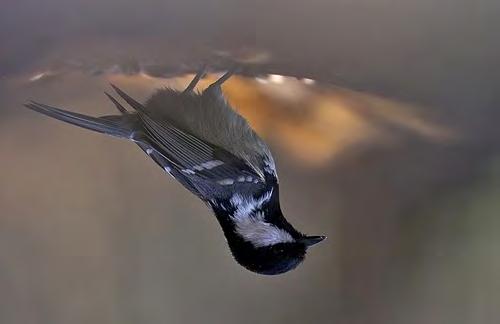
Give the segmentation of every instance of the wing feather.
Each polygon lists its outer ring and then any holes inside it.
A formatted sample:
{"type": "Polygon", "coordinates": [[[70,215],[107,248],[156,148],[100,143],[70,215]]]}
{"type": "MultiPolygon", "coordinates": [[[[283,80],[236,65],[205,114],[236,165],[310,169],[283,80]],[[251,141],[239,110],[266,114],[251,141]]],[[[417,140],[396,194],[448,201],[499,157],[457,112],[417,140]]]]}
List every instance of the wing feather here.
{"type": "Polygon", "coordinates": [[[232,180],[236,183],[238,178],[245,177],[245,179],[252,178],[252,182],[255,180],[261,180],[258,174],[253,171],[253,169],[242,160],[228,152],[179,129],[167,123],[155,121],[147,115],[140,113],[145,129],[148,133],[148,137],[164,151],[168,158],[174,160],[179,167],[182,167],[181,171],[189,175],[216,182],[224,180],[232,180]]]}
{"type": "Polygon", "coordinates": [[[265,181],[263,173],[247,161],[218,146],[182,130],[167,120],[154,118],[149,110],[116,86],[112,85],[114,89],[131,107],[135,109],[142,124],[145,142],[150,142],[151,146],[157,153],[162,155],[173,167],[176,171],[180,172],[193,182],[205,187],[239,185],[243,186],[245,190],[261,189],[265,181]]]}

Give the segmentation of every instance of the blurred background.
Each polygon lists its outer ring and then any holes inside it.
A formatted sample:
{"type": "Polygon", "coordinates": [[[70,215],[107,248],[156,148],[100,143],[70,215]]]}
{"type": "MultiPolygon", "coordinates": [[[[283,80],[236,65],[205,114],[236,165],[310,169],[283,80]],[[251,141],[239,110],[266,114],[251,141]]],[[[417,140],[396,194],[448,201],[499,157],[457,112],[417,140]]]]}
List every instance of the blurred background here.
{"type": "Polygon", "coordinates": [[[499,53],[499,1],[432,0],[228,1],[129,1],[3,0],[0,15],[0,323],[8,323],[497,323],[500,316],[500,202],[499,53]],[[219,226],[209,210],[130,143],[79,129],[28,111],[21,106],[29,99],[92,115],[115,113],[105,94],[111,81],[142,101],[160,86],[183,88],[203,61],[212,70],[200,89],[236,62],[245,68],[222,88],[230,102],[272,146],[280,175],[282,208],[290,222],[305,233],[328,235],[328,240],[310,250],[306,261],[293,272],[271,278],[247,272],[232,259],[219,226]]]}

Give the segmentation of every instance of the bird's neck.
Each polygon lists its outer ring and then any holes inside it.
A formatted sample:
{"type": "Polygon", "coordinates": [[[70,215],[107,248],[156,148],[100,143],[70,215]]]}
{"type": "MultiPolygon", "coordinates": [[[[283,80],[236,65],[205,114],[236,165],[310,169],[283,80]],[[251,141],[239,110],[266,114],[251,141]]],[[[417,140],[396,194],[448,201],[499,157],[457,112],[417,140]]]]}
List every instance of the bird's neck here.
{"type": "Polygon", "coordinates": [[[210,203],[229,243],[233,241],[243,241],[251,244],[255,247],[259,247],[281,243],[295,241],[301,234],[297,231],[287,222],[282,213],[279,204],[272,190],[255,197],[251,196],[246,197],[239,194],[234,194],[229,200],[215,201],[210,203]]]}

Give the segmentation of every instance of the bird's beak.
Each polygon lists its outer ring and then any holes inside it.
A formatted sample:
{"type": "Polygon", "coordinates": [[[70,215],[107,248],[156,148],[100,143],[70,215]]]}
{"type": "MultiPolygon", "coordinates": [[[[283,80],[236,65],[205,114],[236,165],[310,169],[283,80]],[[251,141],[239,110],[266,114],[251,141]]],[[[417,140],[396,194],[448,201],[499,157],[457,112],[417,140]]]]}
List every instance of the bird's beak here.
{"type": "Polygon", "coordinates": [[[318,243],[322,241],[327,237],[325,236],[305,236],[299,240],[302,243],[308,247],[309,247],[318,243]]]}

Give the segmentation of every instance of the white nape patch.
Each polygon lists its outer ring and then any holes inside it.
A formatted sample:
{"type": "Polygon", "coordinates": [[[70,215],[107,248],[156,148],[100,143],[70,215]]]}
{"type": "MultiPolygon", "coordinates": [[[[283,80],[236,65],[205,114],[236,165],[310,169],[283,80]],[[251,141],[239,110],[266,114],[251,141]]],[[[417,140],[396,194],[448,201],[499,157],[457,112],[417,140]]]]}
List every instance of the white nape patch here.
{"type": "Polygon", "coordinates": [[[264,203],[268,202],[271,198],[273,193],[273,188],[271,190],[262,195],[260,198],[256,199],[252,197],[244,197],[240,194],[236,193],[231,197],[230,202],[234,208],[236,208],[235,212],[232,216],[234,220],[239,220],[239,219],[248,217],[256,208],[261,208],[264,203]]]}
{"type": "Polygon", "coordinates": [[[233,215],[231,216],[235,224],[235,230],[243,239],[249,242],[256,247],[262,247],[287,242],[294,242],[294,240],[290,233],[271,224],[265,221],[264,214],[260,211],[254,212],[261,208],[264,203],[268,202],[271,198],[273,190],[271,190],[256,200],[252,197],[244,197],[239,194],[234,194],[231,199],[230,202],[236,209],[233,215]]]}
{"type": "Polygon", "coordinates": [[[149,148],[147,149],[146,150],[147,155],[148,154],[152,154],[153,153],[153,149],[149,148]]]}
{"type": "Polygon", "coordinates": [[[235,182],[233,181],[235,180],[228,178],[226,179],[225,179],[217,181],[218,184],[223,185],[231,185],[235,182]]]}

